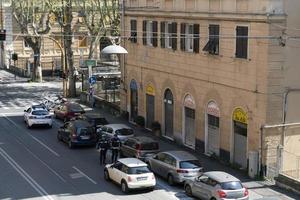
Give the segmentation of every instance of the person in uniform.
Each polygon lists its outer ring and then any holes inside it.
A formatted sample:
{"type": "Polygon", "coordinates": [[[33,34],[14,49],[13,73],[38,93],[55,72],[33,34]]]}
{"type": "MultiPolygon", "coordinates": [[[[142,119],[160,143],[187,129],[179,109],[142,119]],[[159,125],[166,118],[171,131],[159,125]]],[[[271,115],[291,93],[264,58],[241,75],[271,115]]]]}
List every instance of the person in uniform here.
{"type": "Polygon", "coordinates": [[[106,157],[107,151],[109,148],[110,144],[108,138],[107,140],[103,134],[97,144],[97,149],[100,149],[100,155],[99,157],[100,161],[100,165],[105,164],[106,164],[106,157]]]}
{"type": "Polygon", "coordinates": [[[116,133],[113,138],[111,140],[111,149],[112,151],[111,162],[114,163],[117,161],[121,145],[121,141],[118,137],[116,133]]]}

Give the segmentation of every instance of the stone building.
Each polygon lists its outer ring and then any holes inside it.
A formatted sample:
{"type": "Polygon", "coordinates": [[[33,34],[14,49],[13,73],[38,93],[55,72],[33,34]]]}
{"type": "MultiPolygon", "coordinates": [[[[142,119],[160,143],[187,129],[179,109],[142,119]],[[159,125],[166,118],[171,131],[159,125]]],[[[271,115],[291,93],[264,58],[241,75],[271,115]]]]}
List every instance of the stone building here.
{"type": "MultiPolygon", "coordinates": [[[[129,52],[125,60],[123,83],[123,93],[121,97],[121,109],[129,112],[129,117],[132,122],[137,115],[145,117],[146,125],[150,129],[153,121],[158,121],[161,125],[162,136],[193,149],[197,152],[212,155],[245,169],[249,168],[251,154],[256,156],[254,162],[256,166],[267,164],[267,156],[276,158],[276,148],[281,142],[281,131],[264,130],[263,136],[261,126],[288,123],[283,118],[284,107],[288,107],[288,112],[284,114],[290,117],[288,122],[300,122],[300,111],[296,103],[300,100],[300,95],[289,95],[289,105],[284,105],[287,88],[300,88],[299,76],[300,68],[296,66],[299,61],[299,51],[294,51],[292,44],[300,47],[299,40],[292,41],[287,37],[300,33],[290,32],[289,28],[299,30],[299,2],[295,0],[142,0],[127,0],[125,6],[125,12],[123,34],[126,35],[125,47],[129,52]],[[266,152],[266,148],[275,150],[266,152]]],[[[268,163],[275,163],[277,159],[269,159],[268,163]]]]}

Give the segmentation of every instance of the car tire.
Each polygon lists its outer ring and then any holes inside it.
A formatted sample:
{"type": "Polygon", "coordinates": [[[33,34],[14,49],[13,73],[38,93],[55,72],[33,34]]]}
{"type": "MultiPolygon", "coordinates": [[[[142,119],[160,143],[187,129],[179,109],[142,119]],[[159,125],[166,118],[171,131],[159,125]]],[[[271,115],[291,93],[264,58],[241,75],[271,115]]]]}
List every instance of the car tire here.
{"type": "Polygon", "coordinates": [[[155,187],[151,187],[147,189],[150,191],[154,191],[155,187]]]}
{"type": "Polygon", "coordinates": [[[186,192],[187,196],[191,197],[192,195],[192,190],[190,185],[186,185],[184,189],[185,189],[185,194],[186,192]]]}
{"type": "Polygon", "coordinates": [[[121,183],[121,188],[122,192],[126,194],[126,192],[127,194],[129,190],[128,189],[127,183],[123,180],[121,183]]]}
{"type": "Polygon", "coordinates": [[[110,181],[110,179],[109,175],[108,170],[104,170],[104,178],[106,181],[110,181]]]}
{"type": "Polygon", "coordinates": [[[167,178],[167,181],[170,186],[173,186],[174,184],[174,179],[172,175],[170,173],[167,178]]]}
{"type": "Polygon", "coordinates": [[[74,147],[74,143],[70,140],[69,139],[68,144],[69,149],[75,148],[74,147]]]}

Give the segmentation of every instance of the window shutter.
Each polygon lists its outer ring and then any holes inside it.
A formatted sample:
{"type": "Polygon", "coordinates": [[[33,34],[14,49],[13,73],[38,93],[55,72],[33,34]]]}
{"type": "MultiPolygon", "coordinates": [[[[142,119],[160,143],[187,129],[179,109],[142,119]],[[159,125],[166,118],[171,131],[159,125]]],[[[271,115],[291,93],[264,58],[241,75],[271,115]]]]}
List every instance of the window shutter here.
{"type": "Polygon", "coordinates": [[[147,36],[146,31],[147,21],[144,20],[143,23],[143,45],[146,45],[147,43],[147,37],[146,39],[147,36]]]}
{"type": "Polygon", "coordinates": [[[200,33],[199,31],[200,27],[199,29],[199,24],[194,24],[193,30],[194,28],[194,44],[193,49],[194,53],[199,53],[199,33],[200,33]]]}
{"type": "Polygon", "coordinates": [[[244,58],[246,59],[248,55],[247,56],[248,46],[248,38],[241,38],[237,36],[248,36],[248,27],[244,27],[238,26],[236,29],[236,36],[237,34],[236,43],[236,57],[239,58],[244,58]]]}
{"type": "Polygon", "coordinates": [[[161,44],[161,48],[165,48],[165,22],[161,21],[163,22],[160,22],[161,26],[160,29],[161,27],[161,35],[160,40],[161,44]]]}
{"type": "Polygon", "coordinates": [[[178,23],[174,22],[172,24],[172,48],[173,50],[177,50],[177,24],[178,23]]]}
{"type": "Polygon", "coordinates": [[[153,34],[152,43],[154,47],[157,47],[158,39],[158,34],[157,33],[158,29],[158,25],[157,21],[153,21],[153,31],[152,29],[153,34]]]}
{"type": "Polygon", "coordinates": [[[185,51],[185,34],[186,24],[184,23],[181,24],[181,29],[179,30],[181,30],[180,45],[180,49],[183,51],[185,51]]]}
{"type": "Polygon", "coordinates": [[[134,43],[138,42],[137,41],[137,22],[136,20],[132,20],[130,21],[131,29],[131,36],[130,41],[134,43]]]}
{"type": "MultiPolygon", "coordinates": [[[[248,55],[247,56],[248,52],[248,38],[242,38],[243,43],[242,44],[243,52],[242,50],[243,54],[243,58],[247,59],[248,55]]],[[[242,32],[243,36],[248,36],[248,27],[243,27],[242,32]]]]}

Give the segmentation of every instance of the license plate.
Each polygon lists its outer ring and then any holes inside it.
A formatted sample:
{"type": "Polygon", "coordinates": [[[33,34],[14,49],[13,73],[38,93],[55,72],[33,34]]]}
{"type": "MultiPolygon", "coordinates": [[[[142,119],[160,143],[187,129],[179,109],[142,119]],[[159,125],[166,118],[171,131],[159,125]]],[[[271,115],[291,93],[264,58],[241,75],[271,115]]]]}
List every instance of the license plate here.
{"type": "Polygon", "coordinates": [[[137,181],[142,181],[147,180],[147,177],[137,177],[137,181]]]}
{"type": "Polygon", "coordinates": [[[81,139],[90,139],[90,137],[88,136],[81,136],[81,139]]]}

